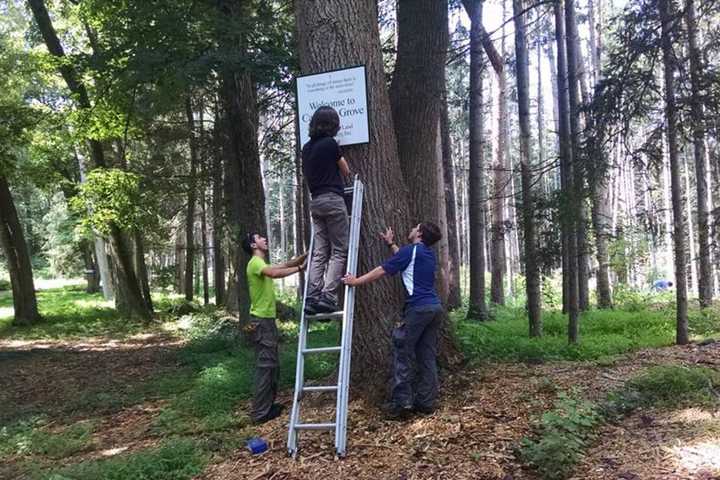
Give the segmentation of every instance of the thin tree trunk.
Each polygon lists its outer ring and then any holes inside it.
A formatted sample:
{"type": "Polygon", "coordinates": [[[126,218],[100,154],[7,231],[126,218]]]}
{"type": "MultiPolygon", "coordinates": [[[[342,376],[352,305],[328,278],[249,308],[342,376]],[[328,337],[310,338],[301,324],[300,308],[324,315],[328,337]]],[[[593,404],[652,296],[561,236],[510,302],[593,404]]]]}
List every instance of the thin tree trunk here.
{"type": "Polygon", "coordinates": [[[194,237],[195,215],[197,196],[197,176],[198,154],[195,123],[190,96],[185,98],[185,110],[187,122],[190,151],[190,168],[188,182],[188,194],[187,207],[185,220],[186,250],[184,292],[186,301],[193,301],[193,286],[195,255],[195,241],[194,237]]]}
{"type": "Polygon", "coordinates": [[[226,271],[225,258],[223,247],[224,210],[223,185],[223,169],[221,137],[221,121],[219,115],[216,109],[213,133],[213,165],[212,208],[212,236],[213,268],[215,295],[215,302],[216,306],[224,305],[226,293],[225,280],[226,271]]]}
{"type": "Polygon", "coordinates": [[[684,191],[688,193],[684,195],[685,213],[687,220],[689,251],[690,280],[688,286],[688,290],[698,289],[699,284],[698,279],[697,256],[697,251],[695,241],[695,228],[692,219],[692,209],[691,198],[689,194],[691,187],[689,165],[686,152],[679,153],[682,157],[682,174],[685,184],[684,191]]]}
{"type": "MultiPolygon", "coordinates": [[[[82,110],[89,111],[92,107],[85,86],[78,77],[71,63],[65,61],[65,54],[52,23],[45,5],[44,0],[28,0],[36,22],[50,54],[61,60],[58,69],[69,89],[74,94],[78,107],[82,110]]],[[[128,242],[117,225],[112,224],[109,226],[111,251],[117,266],[118,282],[122,284],[117,287],[127,294],[127,302],[132,314],[149,321],[153,313],[147,306],[142,294],[128,247],[128,242]]],[[[105,168],[106,164],[101,143],[96,140],[88,140],[88,148],[91,154],[95,168],[105,168]]]]}
{"type": "Polygon", "coordinates": [[[584,184],[586,173],[582,166],[580,155],[581,150],[580,125],[580,101],[581,71],[579,45],[575,8],[575,0],[565,0],[565,15],[567,72],[570,124],[570,130],[572,150],[571,157],[573,176],[573,187],[575,191],[573,206],[577,211],[575,220],[578,290],[578,307],[583,312],[589,308],[589,277],[587,257],[587,215],[585,203],[584,184]]]}
{"type": "Polygon", "coordinates": [[[702,78],[704,70],[701,53],[698,43],[698,32],[694,0],[685,0],[685,19],[687,27],[690,67],[690,75],[692,95],[691,104],[692,134],[694,155],[697,202],[697,217],[699,260],[698,292],[701,307],[707,307],[712,304],[713,292],[713,280],[710,244],[708,183],[709,169],[705,147],[705,127],[702,78]]]}
{"type": "MultiPolygon", "coordinates": [[[[491,254],[491,287],[490,298],[492,303],[504,305],[505,301],[504,288],[504,276],[506,272],[506,225],[505,206],[508,201],[515,201],[507,199],[511,174],[508,164],[507,156],[509,139],[507,85],[507,74],[504,68],[496,73],[498,88],[497,96],[498,104],[497,128],[498,134],[494,171],[491,233],[492,237],[491,254]]],[[[504,60],[506,56],[506,32],[505,25],[503,22],[501,45],[501,54],[504,60]]],[[[503,21],[506,17],[506,1],[503,0],[503,21]]]]}
{"type": "Polygon", "coordinates": [[[572,147],[570,125],[568,77],[565,29],[562,0],[557,0],[554,5],[556,30],[558,96],[558,116],[560,149],[559,153],[561,168],[561,186],[563,194],[563,203],[566,207],[561,210],[561,216],[563,229],[563,282],[564,286],[563,305],[569,316],[568,329],[568,338],[570,343],[577,343],[579,334],[579,317],[578,292],[576,227],[574,206],[575,190],[573,186],[572,161],[572,147]]]}
{"type": "Polygon", "coordinates": [[[535,218],[535,201],[533,187],[532,169],[530,163],[530,117],[529,78],[529,56],[527,42],[527,33],[526,16],[524,12],[524,2],[520,0],[513,0],[513,7],[515,30],[515,48],[517,64],[516,72],[520,131],[520,158],[522,193],[522,211],[527,303],[529,322],[529,332],[531,337],[538,337],[542,335],[540,276],[537,256],[535,218]]]}
{"type": "Polygon", "coordinates": [[[485,274],[486,268],[485,245],[485,210],[486,192],[485,187],[484,128],[483,77],[485,69],[481,39],[482,35],[482,2],[476,0],[468,13],[471,19],[470,50],[470,104],[469,185],[468,200],[469,240],[470,288],[468,317],[481,321],[488,320],[488,314],[485,297],[485,274]]]}
{"type": "Polygon", "coordinates": [[[14,314],[13,324],[23,326],[33,325],[41,320],[37,305],[31,261],[24,235],[17,213],[6,176],[0,175],[0,243],[6,262],[10,277],[13,298],[14,314]]]}
{"type": "Polygon", "coordinates": [[[677,125],[677,108],[675,94],[675,84],[674,77],[676,69],[673,51],[673,38],[672,25],[674,14],[670,0],[659,0],[658,5],[662,28],[661,36],[663,57],[664,74],[666,129],[669,149],[670,171],[673,212],[673,230],[676,279],[676,343],[682,345],[689,343],[686,260],[686,248],[685,244],[686,234],[682,201],[683,191],[681,180],[677,125]]]}
{"type": "Polygon", "coordinates": [[[134,247],[133,251],[134,255],[134,264],[135,270],[138,274],[139,287],[142,293],[144,302],[149,310],[153,311],[153,306],[150,289],[148,272],[145,260],[145,252],[143,238],[139,230],[135,229],[133,233],[133,237],[134,247]]]}
{"type": "Polygon", "coordinates": [[[449,118],[447,98],[447,91],[444,89],[441,117],[442,151],[443,175],[444,181],[446,214],[448,229],[448,243],[450,264],[448,268],[448,276],[449,294],[447,303],[448,309],[452,310],[461,307],[460,262],[460,248],[458,234],[456,179],[449,125],[449,118]]]}

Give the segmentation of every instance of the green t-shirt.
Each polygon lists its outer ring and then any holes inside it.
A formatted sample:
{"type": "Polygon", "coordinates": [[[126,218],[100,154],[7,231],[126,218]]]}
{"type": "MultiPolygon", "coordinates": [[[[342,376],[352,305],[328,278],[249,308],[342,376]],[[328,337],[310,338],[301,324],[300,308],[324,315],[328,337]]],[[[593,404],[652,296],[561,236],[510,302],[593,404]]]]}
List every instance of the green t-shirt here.
{"type": "Polygon", "coordinates": [[[260,257],[254,255],[248,263],[246,271],[247,275],[251,305],[250,314],[256,317],[263,318],[270,318],[274,319],[276,316],[276,301],[273,280],[269,277],[262,274],[262,271],[268,264],[260,257]]]}

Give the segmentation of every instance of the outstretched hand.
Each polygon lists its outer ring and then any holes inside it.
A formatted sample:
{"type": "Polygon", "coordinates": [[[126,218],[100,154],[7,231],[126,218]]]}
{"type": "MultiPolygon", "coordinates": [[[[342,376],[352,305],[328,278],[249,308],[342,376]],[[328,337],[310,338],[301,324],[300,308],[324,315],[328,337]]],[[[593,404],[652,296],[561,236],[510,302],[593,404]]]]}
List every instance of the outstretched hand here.
{"type": "Polygon", "coordinates": [[[346,285],[353,287],[358,285],[357,281],[357,277],[349,273],[342,277],[342,282],[346,285]]]}
{"type": "Polygon", "coordinates": [[[385,244],[392,245],[394,242],[394,233],[392,229],[393,228],[388,227],[384,233],[380,233],[381,238],[387,243],[385,244]]]}
{"type": "Polygon", "coordinates": [[[307,253],[303,254],[293,258],[287,262],[288,266],[291,267],[299,267],[306,263],[307,253]]]}

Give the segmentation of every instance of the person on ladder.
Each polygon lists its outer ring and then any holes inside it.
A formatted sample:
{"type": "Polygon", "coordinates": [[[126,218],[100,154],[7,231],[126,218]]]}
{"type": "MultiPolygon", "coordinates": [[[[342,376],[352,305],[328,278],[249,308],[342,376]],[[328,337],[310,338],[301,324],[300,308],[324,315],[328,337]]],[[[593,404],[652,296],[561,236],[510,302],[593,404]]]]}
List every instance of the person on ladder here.
{"type": "Polygon", "coordinates": [[[340,128],[339,116],[332,107],[324,106],[317,109],[312,116],[309,127],[310,140],[302,147],[302,162],[303,172],[311,195],[310,208],[315,237],[309,272],[309,284],[306,302],[305,312],[310,315],[340,311],[337,293],[344,270],[347,257],[349,229],[347,209],[344,198],[344,182],[342,177],[350,178],[351,174],[348,164],[342,155],[338,143],[334,138],[340,128]]]}
{"type": "Polygon", "coordinates": [[[254,394],[252,402],[251,420],[256,424],[264,423],[277,417],[282,413],[283,407],[275,402],[278,387],[279,367],[278,342],[279,336],[276,324],[276,301],[273,278],[283,278],[300,272],[304,267],[306,254],[298,256],[283,264],[270,266],[267,262],[268,243],[266,238],[254,232],[247,234],[242,243],[243,250],[252,256],[246,268],[250,299],[250,323],[247,329],[248,335],[255,347],[256,360],[254,382],[254,394]]]}
{"type": "Polygon", "coordinates": [[[390,405],[387,412],[390,419],[405,419],[412,413],[431,414],[435,411],[438,392],[437,356],[438,335],[443,315],[443,308],[434,286],[435,274],[437,261],[432,246],[442,238],[438,225],[426,221],[414,227],[408,235],[409,244],[400,248],[395,244],[393,230],[389,229],[381,236],[395,254],[382,265],[359,277],[348,274],[343,277],[343,283],[355,287],[375,281],[386,275],[394,275],[401,272],[406,292],[403,320],[392,332],[393,356],[393,380],[390,405]]]}

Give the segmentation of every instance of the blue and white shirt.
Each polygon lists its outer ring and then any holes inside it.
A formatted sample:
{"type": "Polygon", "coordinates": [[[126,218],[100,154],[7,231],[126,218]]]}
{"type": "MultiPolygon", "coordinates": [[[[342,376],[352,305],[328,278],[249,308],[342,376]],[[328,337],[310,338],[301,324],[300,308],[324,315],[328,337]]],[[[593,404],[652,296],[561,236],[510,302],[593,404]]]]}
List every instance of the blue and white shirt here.
{"type": "Polygon", "coordinates": [[[440,300],[435,290],[434,284],[436,265],[436,257],[434,251],[421,242],[404,246],[392,257],[385,262],[382,266],[387,275],[394,275],[402,271],[402,279],[407,294],[406,301],[406,307],[413,307],[434,304],[440,304],[440,300]]]}

